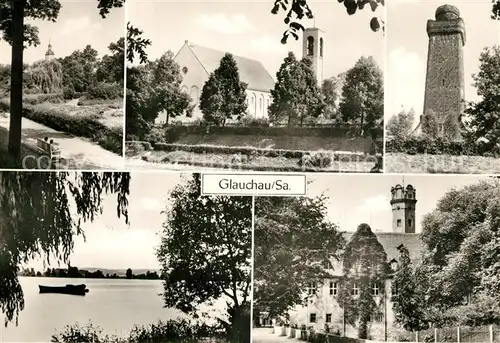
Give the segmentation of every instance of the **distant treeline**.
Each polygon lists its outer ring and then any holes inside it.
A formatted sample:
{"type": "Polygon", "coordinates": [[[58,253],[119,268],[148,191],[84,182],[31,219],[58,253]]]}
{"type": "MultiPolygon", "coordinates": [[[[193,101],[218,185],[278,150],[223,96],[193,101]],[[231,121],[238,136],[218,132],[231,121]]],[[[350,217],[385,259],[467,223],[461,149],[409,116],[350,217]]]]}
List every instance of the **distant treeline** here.
{"type": "Polygon", "coordinates": [[[135,275],[130,268],[127,270],[125,275],[119,275],[116,273],[111,274],[107,273],[105,274],[100,270],[92,271],[84,270],[80,270],[76,267],[71,267],[71,266],[65,269],[59,268],[49,268],[44,272],[36,271],[32,268],[28,268],[23,270],[20,274],[20,276],[40,277],[53,277],[76,278],[91,278],[98,279],[102,278],[117,279],[137,279],[158,280],[161,278],[156,271],[151,272],[149,270],[145,273],[135,275]]]}

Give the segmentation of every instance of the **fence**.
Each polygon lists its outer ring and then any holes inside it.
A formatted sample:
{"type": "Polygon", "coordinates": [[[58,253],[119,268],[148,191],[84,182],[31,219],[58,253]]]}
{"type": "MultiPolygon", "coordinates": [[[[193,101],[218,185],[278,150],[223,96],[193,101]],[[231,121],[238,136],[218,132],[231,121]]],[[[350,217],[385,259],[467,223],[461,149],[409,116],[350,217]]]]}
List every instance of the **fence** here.
{"type": "MultiPolygon", "coordinates": [[[[403,342],[454,343],[500,343],[500,326],[491,325],[490,326],[472,327],[464,327],[433,329],[417,332],[392,332],[387,341],[395,343],[403,342]]],[[[354,343],[377,342],[381,341],[366,340],[355,338],[339,336],[325,333],[320,333],[309,330],[305,330],[283,326],[275,326],[273,329],[274,334],[303,341],[317,343],[354,343]]]]}

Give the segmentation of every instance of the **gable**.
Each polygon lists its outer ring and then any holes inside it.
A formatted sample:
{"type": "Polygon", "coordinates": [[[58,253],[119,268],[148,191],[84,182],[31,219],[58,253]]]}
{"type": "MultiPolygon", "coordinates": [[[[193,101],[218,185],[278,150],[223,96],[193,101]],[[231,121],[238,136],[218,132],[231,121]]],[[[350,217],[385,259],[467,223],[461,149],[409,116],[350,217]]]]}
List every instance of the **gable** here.
{"type": "MultiPolygon", "coordinates": [[[[238,67],[241,81],[246,82],[249,90],[268,92],[274,88],[274,80],[272,77],[262,64],[261,62],[247,58],[233,55],[238,67]]],[[[223,58],[226,52],[191,44],[190,43],[182,48],[188,47],[209,75],[219,67],[221,59],[223,58]]]]}

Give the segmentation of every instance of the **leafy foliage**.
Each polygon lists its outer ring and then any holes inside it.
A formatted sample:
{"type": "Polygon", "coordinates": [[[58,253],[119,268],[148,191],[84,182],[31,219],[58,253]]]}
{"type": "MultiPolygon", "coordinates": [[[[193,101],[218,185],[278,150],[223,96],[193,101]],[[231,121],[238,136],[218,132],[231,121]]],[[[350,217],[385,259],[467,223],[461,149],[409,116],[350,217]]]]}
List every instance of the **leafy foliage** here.
{"type": "Polygon", "coordinates": [[[33,63],[25,72],[25,88],[32,90],[35,90],[40,93],[57,93],[61,92],[63,85],[63,71],[61,63],[56,60],[47,61],[43,60],[33,63]]]}
{"type": "Polygon", "coordinates": [[[21,265],[36,257],[43,257],[49,265],[52,257],[67,264],[74,242],[74,236],[84,235],[81,224],[88,221],[92,222],[102,212],[102,196],[106,194],[117,194],[117,205],[116,209],[118,217],[123,216],[128,223],[128,200],[130,176],[128,173],[51,173],[24,172],[0,172],[0,227],[2,231],[0,257],[0,299],[1,309],[5,316],[5,325],[17,318],[24,307],[23,293],[17,276],[21,265]],[[72,212],[70,206],[75,206],[76,214],[72,212]]]}
{"type": "Polygon", "coordinates": [[[331,272],[324,268],[325,263],[330,264],[332,259],[339,259],[339,250],[343,248],[344,241],[341,234],[336,226],[328,221],[326,207],[326,198],[322,196],[316,198],[296,197],[262,197],[256,198],[255,213],[254,293],[254,315],[260,311],[268,312],[271,317],[283,315],[291,308],[296,305],[301,304],[306,300],[304,292],[310,282],[322,283],[325,278],[331,277],[331,272]]]}
{"type": "MultiPolygon", "coordinates": [[[[444,324],[457,320],[457,311],[462,313],[461,322],[479,321],[477,310],[482,307],[484,315],[483,320],[489,319],[481,324],[491,324],[492,318],[485,315],[500,304],[498,276],[500,269],[500,250],[497,246],[500,242],[499,230],[500,226],[500,183],[493,179],[456,190],[451,190],[439,201],[436,210],[425,216],[422,225],[422,238],[424,245],[423,261],[420,267],[422,274],[428,276],[426,287],[426,302],[434,323],[444,324]],[[472,317],[462,317],[468,312],[461,307],[466,305],[472,317]]],[[[494,321],[500,320],[498,315],[494,321]]]]}
{"type": "Polygon", "coordinates": [[[368,337],[368,324],[372,315],[377,314],[380,310],[375,297],[372,293],[373,287],[378,286],[380,296],[384,294],[384,287],[388,274],[387,255],[382,245],[367,224],[360,224],[351,239],[347,244],[342,256],[343,260],[343,283],[339,295],[339,304],[344,310],[346,322],[354,326],[358,323],[358,337],[364,339],[368,337]],[[358,289],[357,293],[353,290],[358,289]]]}
{"type": "Polygon", "coordinates": [[[151,44],[151,40],[142,37],[143,31],[133,26],[128,21],[127,26],[127,61],[133,64],[135,57],[136,53],[139,56],[140,64],[144,64],[148,62],[148,58],[147,54],[145,50],[151,44]]]}
{"type": "Polygon", "coordinates": [[[346,72],[345,82],[342,88],[342,99],[340,105],[340,110],[344,122],[359,125],[362,135],[368,135],[375,139],[383,134],[384,93],[383,73],[373,58],[371,57],[362,57],[357,61],[353,67],[346,72]]]}
{"type": "Polygon", "coordinates": [[[500,0],[492,0],[493,5],[492,10],[491,18],[496,20],[500,20],[500,0]]]}
{"type": "Polygon", "coordinates": [[[475,85],[478,94],[482,99],[476,103],[469,103],[466,113],[469,118],[469,125],[472,132],[473,139],[481,141],[490,151],[500,153],[500,89],[498,86],[500,83],[500,46],[493,46],[482,51],[479,60],[480,64],[478,73],[474,76],[475,85]]]}
{"type": "Polygon", "coordinates": [[[391,300],[393,303],[393,308],[396,323],[400,324],[404,329],[412,332],[417,331],[425,330],[429,328],[429,321],[426,317],[425,309],[421,307],[425,302],[425,295],[420,276],[421,276],[416,270],[411,260],[408,249],[403,245],[397,247],[400,254],[398,268],[393,277],[392,282],[391,300]]]}
{"type": "Polygon", "coordinates": [[[412,108],[410,111],[401,110],[398,114],[394,115],[388,122],[386,128],[388,136],[394,139],[404,139],[408,137],[411,133],[414,124],[415,118],[415,112],[412,108]]]}
{"type": "Polygon", "coordinates": [[[250,319],[251,261],[252,201],[250,197],[201,196],[201,178],[199,174],[193,174],[193,178],[177,186],[170,195],[173,204],[164,212],[167,216],[161,240],[161,245],[156,254],[162,266],[162,277],[164,281],[163,299],[166,307],[174,307],[186,313],[197,314],[199,305],[222,298],[226,299],[229,318],[227,322],[222,318],[218,318],[230,337],[242,342],[249,342],[250,319]]]}
{"type": "Polygon", "coordinates": [[[269,115],[272,122],[278,123],[284,120],[288,121],[288,126],[291,127],[298,122],[301,127],[307,119],[319,117],[323,112],[325,106],[321,92],[317,84],[317,80],[311,67],[311,61],[306,58],[299,61],[292,52],[289,52],[277,73],[277,81],[273,89],[271,90],[272,102],[269,108],[269,115]]]}
{"type": "MultiPolygon", "coordinates": [[[[281,42],[285,45],[290,35],[298,40],[300,30],[304,30],[303,25],[299,23],[305,17],[309,19],[313,19],[313,12],[307,0],[275,0],[271,13],[275,15],[278,14],[281,9],[286,13],[284,23],[290,27],[284,32],[281,42]]],[[[381,6],[385,6],[385,0],[338,0],[338,4],[343,4],[348,15],[353,15],[359,10],[369,8],[374,12],[381,6]]],[[[385,31],[384,21],[378,17],[373,17],[370,21],[370,29],[375,32],[381,29],[385,31]]]]}
{"type": "Polygon", "coordinates": [[[322,93],[325,105],[324,112],[324,118],[337,119],[339,112],[339,108],[338,103],[340,99],[343,80],[343,75],[339,75],[338,77],[333,77],[323,80],[321,87],[321,93],[322,93]]]}
{"type": "Polygon", "coordinates": [[[239,120],[245,115],[247,110],[246,97],[246,84],[240,80],[238,67],[234,58],[231,54],[227,53],[221,60],[218,68],[212,73],[202,89],[200,100],[200,108],[203,113],[203,117],[205,121],[212,123],[218,126],[224,126],[226,120],[235,118],[239,120]]]}

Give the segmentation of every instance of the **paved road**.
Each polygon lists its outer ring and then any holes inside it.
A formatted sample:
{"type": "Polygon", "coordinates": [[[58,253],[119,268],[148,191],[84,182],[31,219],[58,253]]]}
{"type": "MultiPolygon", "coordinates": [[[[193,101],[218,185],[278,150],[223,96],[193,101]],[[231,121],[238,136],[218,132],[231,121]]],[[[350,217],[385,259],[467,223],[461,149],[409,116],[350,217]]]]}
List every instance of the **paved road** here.
{"type": "MultiPolygon", "coordinates": [[[[50,137],[60,144],[62,157],[66,160],[60,167],[62,169],[124,169],[124,161],[123,157],[104,149],[97,144],[83,138],[73,136],[63,132],[60,132],[30,120],[23,117],[22,122],[22,143],[28,146],[36,147],[36,138],[50,137]]],[[[9,130],[9,113],[0,113],[0,129],[9,130]]]]}
{"type": "Polygon", "coordinates": [[[276,335],[278,334],[273,334],[273,329],[271,328],[253,328],[252,331],[252,343],[291,343],[298,342],[298,340],[281,336],[276,335]]]}

